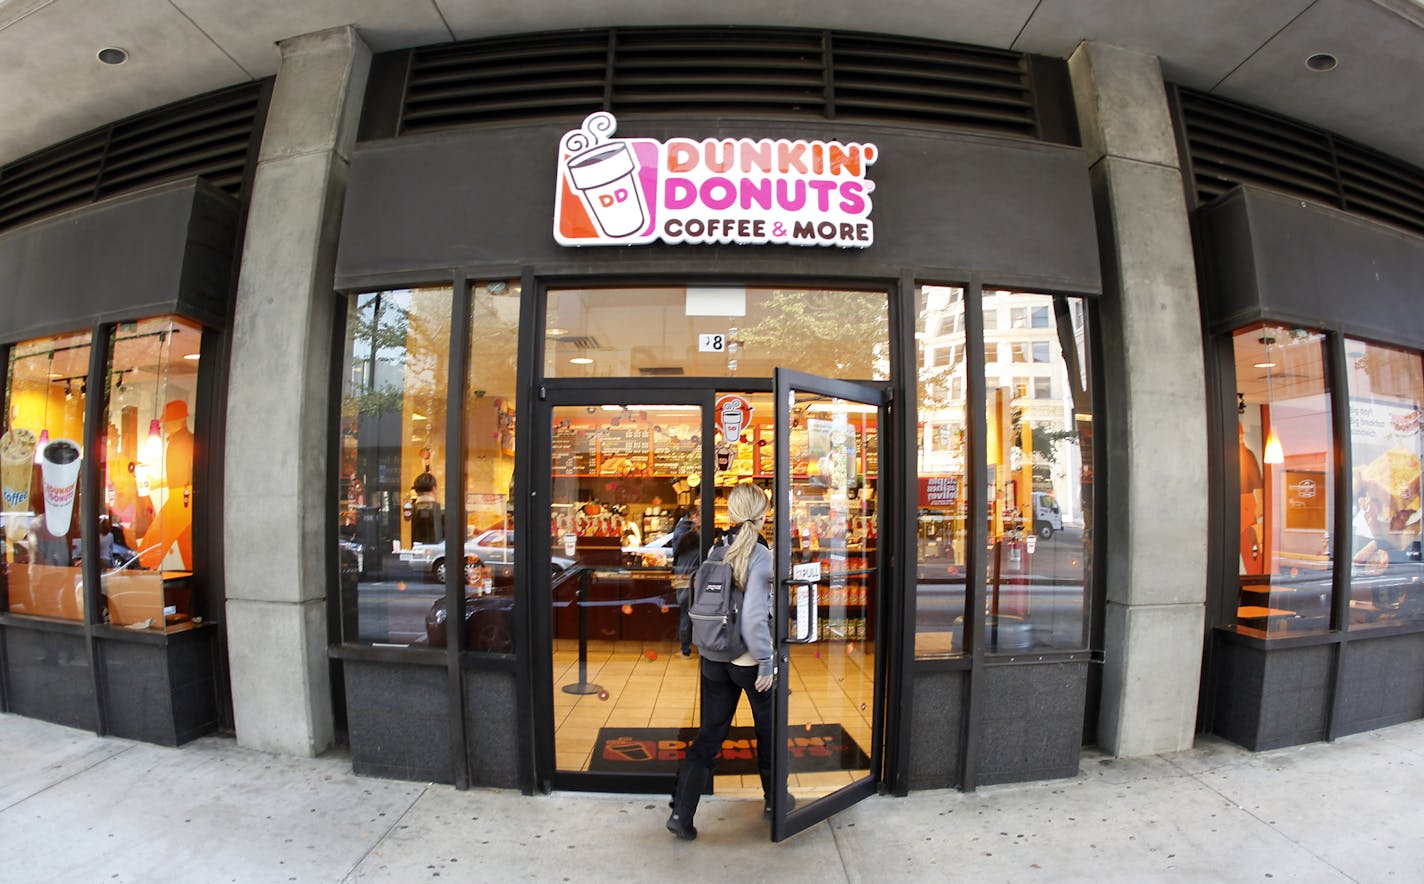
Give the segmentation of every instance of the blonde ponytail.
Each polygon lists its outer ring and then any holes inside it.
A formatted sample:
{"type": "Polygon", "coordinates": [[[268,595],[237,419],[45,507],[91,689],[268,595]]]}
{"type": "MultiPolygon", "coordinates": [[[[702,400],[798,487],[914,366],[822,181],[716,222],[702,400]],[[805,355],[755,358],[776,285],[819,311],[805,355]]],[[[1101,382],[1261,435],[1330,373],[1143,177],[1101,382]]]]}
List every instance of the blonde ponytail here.
{"type": "Polygon", "coordinates": [[[731,568],[737,584],[745,588],[752,552],[757,542],[760,526],[757,522],[765,517],[769,504],[766,494],[754,484],[744,483],[734,487],[728,497],[728,515],[735,535],[724,558],[731,568]]]}

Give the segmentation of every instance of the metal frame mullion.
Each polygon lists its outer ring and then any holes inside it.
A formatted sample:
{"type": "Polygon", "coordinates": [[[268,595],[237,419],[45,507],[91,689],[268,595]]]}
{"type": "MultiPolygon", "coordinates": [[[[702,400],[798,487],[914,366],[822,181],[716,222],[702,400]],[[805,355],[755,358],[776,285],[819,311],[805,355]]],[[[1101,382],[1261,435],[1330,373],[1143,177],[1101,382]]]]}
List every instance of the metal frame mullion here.
{"type": "Polygon", "coordinates": [[[985,550],[987,542],[987,492],[984,482],[987,460],[986,384],[982,278],[977,273],[971,275],[964,297],[966,376],[966,421],[968,429],[966,465],[967,498],[970,524],[966,565],[967,579],[963,634],[970,653],[970,663],[961,736],[960,789],[972,793],[977,787],[977,766],[983,707],[982,693],[985,666],[984,635],[985,550]]]}
{"type": "Polygon", "coordinates": [[[108,735],[107,696],[102,670],[103,660],[99,652],[96,627],[102,620],[101,574],[98,558],[98,530],[100,490],[99,464],[104,450],[104,409],[107,403],[107,385],[104,378],[112,345],[112,323],[96,325],[91,332],[88,388],[93,394],[86,396],[85,409],[84,447],[88,455],[83,461],[80,474],[81,572],[84,585],[84,638],[96,709],[96,735],[108,735]]]}
{"type": "Polygon", "coordinates": [[[533,649],[548,646],[540,643],[533,626],[539,620],[531,616],[533,601],[539,597],[531,583],[534,576],[549,569],[530,569],[529,564],[534,554],[533,537],[548,537],[547,524],[537,530],[533,523],[533,464],[548,456],[548,434],[535,435],[534,428],[536,409],[535,392],[542,356],[543,324],[539,321],[543,300],[531,268],[526,266],[520,272],[519,340],[517,345],[515,451],[513,498],[515,533],[513,574],[516,597],[515,609],[516,697],[519,756],[519,784],[523,794],[532,795],[537,786],[539,752],[535,717],[537,689],[533,649]],[[543,440],[539,451],[534,451],[536,438],[543,440]]]}
{"type": "Polygon", "coordinates": [[[550,534],[548,501],[553,488],[549,469],[535,470],[535,465],[549,466],[552,455],[552,408],[542,370],[547,284],[536,280],[532,268],[525,268],[522,278],[521,329],[519,390],[523,393],[522,408],[516,415],[516,484],[522,472],[524,485],[516,500],[515,590],[524,594],[516,600],[516,625],[523,640],[517,652],[521,661],[521,717],[529,730],[523,743],[527,793],[551,791],[557,762],[554,742],[552,667],[553,614],[546,603],[552,597],[552,576],[549,568],[527,569],[527,563],[537,554],[541,559],[548,551],[535,549],[534,537],[547,538],[550,534]]]}
{"type": "MultiPolygon", "coordinates": [[[[0,404],[5,410],[0,413],[0,431],[8,431],[10,422],[9,414],[11,375],[11,355],[13,348],[9,343],[0,343],[0,371],[4,372],[0,379],[0,404]]],[[[6,644],[7,628],[0,623],[0,712],[9,712],[8,655],[6,644]]],[[[8,614],[9,597],[8,587],[0,588],[0,615],[8,614]]]]}
{"type": "Polygon", "coordinates": [[[902,797],[908,794],[914,714],[914,672],[917,600],[918,404],[918,355],[914,337],[919,291],[913,274],[903,275],[890,302],[892,389],[888,426],[881,426],[878,489],[893,489],[899,498],[897,506],[888,514],[876,503],[882,527],[889,525],[890,545],[882,531],[880,550],[891,550],[888,573],[891,582],[885,583],[886,563],[880,563],[881,578],[888,590],[880,594],[886,602],[882,616],[883,630],[890,638],[885,677],[886,713],[882,718],[888,730],[882,772],[891,794],[902,797]],[[886,437],[893,430],[888,446],[886,437]]]}
{"type": "Polygon", "coordinates": [[[465,579],[464,558],[464,509],[465,487],[464,465],[465,425],[463,403],[468,380],[471,283],[460,274],[452,278],[450,364],[447,385],[445,452],[444,536],[446,572],[446,656],[449,722],[451,742],[451,763],[455,788],[462,790],[469,788],[469,768],[464,715],[464,688],[460,662],[465,636],[463,615],[465,579]]]}
{"type": "Polygon", "coordinates": [[[1325,731],[1327,740],[1336,740],[1338,712],[1343,701],[1344,670],[1348,662],[1350,630],[1351,564],[1352,509],[1354,497],[1351,481],[1353,458],[1349,411],[1350,403],[1344,334],[1337,331],[1327,335],[1327,374],[1330,390],[1332,430],[1335,441],[1333,540],[1331,629],[1337,640],[1331,671],[1330,703],[1326,711],[1325,731]]]}

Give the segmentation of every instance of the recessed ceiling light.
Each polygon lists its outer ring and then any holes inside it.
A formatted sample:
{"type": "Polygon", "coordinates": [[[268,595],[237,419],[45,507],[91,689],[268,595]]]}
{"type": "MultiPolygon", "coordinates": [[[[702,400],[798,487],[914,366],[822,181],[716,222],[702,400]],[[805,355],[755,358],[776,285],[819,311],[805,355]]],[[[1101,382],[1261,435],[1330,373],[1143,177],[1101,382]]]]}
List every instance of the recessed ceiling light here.
{"type": "Polygon", "coordinates": [[[570,363],[578,365],[585,365],[592,364],[594,360],[587,357],[574,357],[569,360],[570,363]]]}
{"type": "Polygon", "coordinates": [[[98,60],[105,64],[112,65],[118,65],[127,61],[129,57],[128,52],[122,48],[114,47],[107,47],[98,51],[97,56],[98,60]]]}
{"type": "Polygon", "coordinates": [[[1317,72],[1326,72],[1331,71],[1338,67],[1339,61],[1337,57],[1330,53],[1316,53],[1308,57],[1305,63],[1310,70],[1317,72]]]}
{"type": "Polygon", "coordinates": [[[568,334],[568,330],[561,328],[554,327],[546,329],[546,336],[553,337],[560,337],[568,334]]]}
{"type": "Polygon", "coordinates": [[[183,359],[191,361],[200,361],[200,353],[191,353],[183,355],[183,359]]]}

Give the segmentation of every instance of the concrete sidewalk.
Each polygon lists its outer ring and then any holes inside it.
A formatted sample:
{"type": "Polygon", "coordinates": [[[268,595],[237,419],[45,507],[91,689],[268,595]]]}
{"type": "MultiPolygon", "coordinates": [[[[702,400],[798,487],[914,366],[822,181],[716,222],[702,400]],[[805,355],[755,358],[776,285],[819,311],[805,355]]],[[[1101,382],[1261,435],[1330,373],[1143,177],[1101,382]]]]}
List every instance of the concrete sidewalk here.
{"type": "Polygon", "coordinates": [[[984,788],[973,794],[927,790],[903,799],[874,797],[781,845],[770,844],[758,801],[710,797],[698,812],[699,840],[680,843],[664,830],[665,798],[572,793],[542,796],[355,777],[339,752],[315,760],[276,756],[241,749],[230,739],[208,737],[177,750],[109,738],[9,715],[0,715],[0,882],[488,881],[1087,881],[1417,881],[1424,877],[1424,721],[1326,743],[1254,754],[1206,737],[1190,752],[1120,761],[1087,751],[1076,779],[984,788]]]}

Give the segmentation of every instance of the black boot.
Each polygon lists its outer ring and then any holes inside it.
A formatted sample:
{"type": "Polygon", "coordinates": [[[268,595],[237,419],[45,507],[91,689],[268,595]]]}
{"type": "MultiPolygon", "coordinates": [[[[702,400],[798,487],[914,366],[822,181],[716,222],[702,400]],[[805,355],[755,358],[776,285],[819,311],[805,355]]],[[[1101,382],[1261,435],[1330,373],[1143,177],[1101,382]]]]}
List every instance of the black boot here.
{"type": "MultiPolygon", "coordinates": [[[[771,776],[768,774],[761,774],[761,780],[763,785],[764,801],[764,818],[770,819],[772,816],[772,791],[771,776]]],[[[796,798],[788,792],[784,793],[788,812],[796,807],[796,798]]]]}
{"type": "Polygon", "coordinates": [[[699,763],[685,759],[679,770],[673,801],[673,810],[666,824],[667,829],[683,840],[695,840],[698,832],[693,825],[694,817],[709,771],[699,763]]]}

